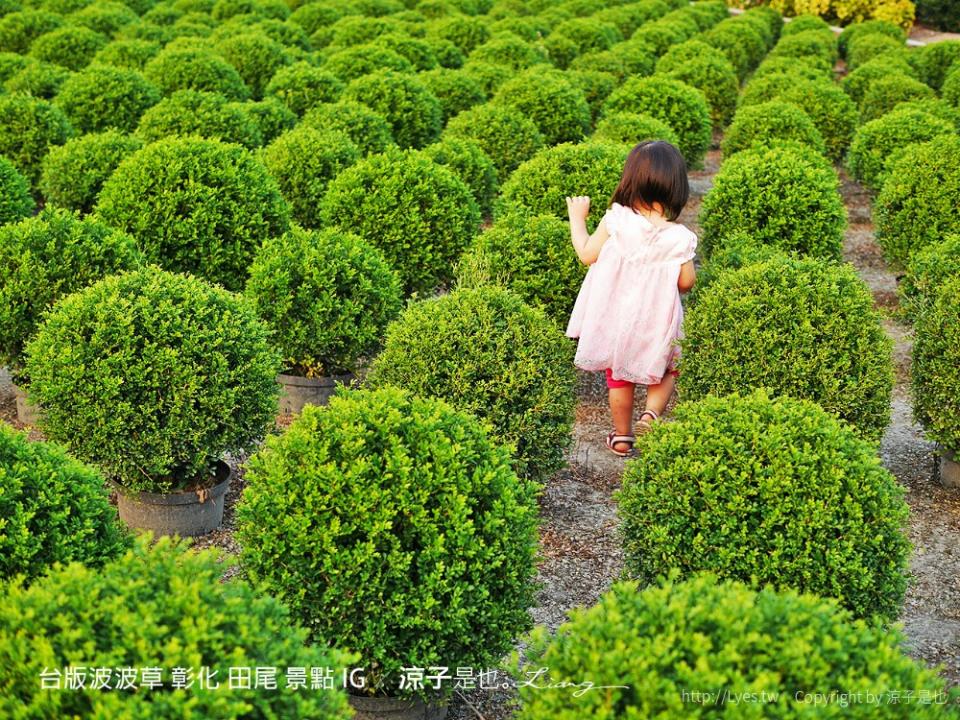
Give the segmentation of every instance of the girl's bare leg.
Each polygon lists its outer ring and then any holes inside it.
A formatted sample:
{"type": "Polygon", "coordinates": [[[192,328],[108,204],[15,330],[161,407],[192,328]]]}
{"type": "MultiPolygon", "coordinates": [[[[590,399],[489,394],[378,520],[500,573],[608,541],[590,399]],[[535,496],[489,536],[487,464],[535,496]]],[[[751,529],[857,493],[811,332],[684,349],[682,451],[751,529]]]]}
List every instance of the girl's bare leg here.
{"type": "MultiPolygon", "coordinates": [[[[617,435],[633,435],[632,422],[635,385],[631,384],[628,386],[608,389],[609,403],[614,426],[617,435]]],[[[615,443],[613,448],[619,451],[626,451],[630,447],[625,443],[615,443]]]]}
{"type": "Polygon", "coordinates": [[[655,412],[658,416],[663,414],[672,395],[676,384],[676,376],[672,373],[667,373],[659,384],[647,386],[647,396],[645,409],[655,412]]]}

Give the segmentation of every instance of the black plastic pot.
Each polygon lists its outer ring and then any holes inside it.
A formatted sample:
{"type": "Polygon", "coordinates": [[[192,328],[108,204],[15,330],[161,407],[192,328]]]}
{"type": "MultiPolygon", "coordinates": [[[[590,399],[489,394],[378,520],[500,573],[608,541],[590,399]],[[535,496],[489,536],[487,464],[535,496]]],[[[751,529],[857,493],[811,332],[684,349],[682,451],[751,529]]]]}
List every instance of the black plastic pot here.
{"type": "Polygon", "coordinates": [[[234,476],[233,469],[226,463],[221,461],[217,463],[216,484],[210,488],[170,493],[131,492],[116,483],[112,483],[118,494],[118,509],[121,520],[131,528],[151,531],[156,535],[178,535],[182,537],[190,537],[206,534],[220,527],[223,517],[225,495],[234,476]]]}
{"type": "Polygon", "coordinates": [[[954,452],[945,450],[941,450],[939,458],[939,472],[941,484],[945,487],[955,489],[960,487],[960,465],[954,452]]]}
{"type": "Polygon", "coordinates": [[[326,405],[338,385],[348,385],[354,378],[353,374],[336,375],[327,377],[309,378],[299,376],[280,374],[277,379],[282,388],[280,400],[280,413],[288,415],[295,415],[300,413],[305,405],[309,404],[319,406],[326,405]]]}
{"type": "Polygon", "coordinates": [[[25,390],[15,384],[11,384],[13,389],[16,401],[17,417],[18,421],[26,425],[37,426],[41,416],[41,412],[38,406],[30,403],[25,390]]]}
{"type": "Polygon", "coordinates": [[[419,699],[408,700],[386,697],[348,695],[348,701],[355,711],[355,720],[444,720],[447,715],[447,705],[428,704],[419,699]]]}

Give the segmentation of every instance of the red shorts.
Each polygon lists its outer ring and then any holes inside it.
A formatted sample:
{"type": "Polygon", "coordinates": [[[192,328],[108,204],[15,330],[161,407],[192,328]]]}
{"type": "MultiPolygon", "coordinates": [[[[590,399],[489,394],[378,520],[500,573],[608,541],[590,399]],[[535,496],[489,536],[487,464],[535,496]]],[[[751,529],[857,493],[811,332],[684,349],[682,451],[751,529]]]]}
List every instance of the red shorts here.
{"type": "MultiPolygon", "coordinates": [[[[633,386],[635,383],[623,380],[616,380],[612,378],[612,369],[608,368],[605,370],[606,376],[606,382],[608,389],[620,388],[633,386]]],[[[671,369],[666,372],[674,375],[678,375],[678,369],[671,369]]]]}

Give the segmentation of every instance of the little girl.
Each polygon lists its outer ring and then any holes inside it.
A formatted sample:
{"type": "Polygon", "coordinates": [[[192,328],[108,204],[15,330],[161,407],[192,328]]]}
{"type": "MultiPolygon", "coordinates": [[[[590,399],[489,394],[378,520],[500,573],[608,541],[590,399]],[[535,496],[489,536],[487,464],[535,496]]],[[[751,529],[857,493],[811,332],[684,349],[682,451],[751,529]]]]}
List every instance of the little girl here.
{"type": "Polygon", "coordinates": [[[590,197],[566,197],[574,247],[582,263],[590,266],[573,309],[566,335],[580,340],[574,364],[587,371],[605,370],[614,429],[606,438],[607,447],[621,457],[631,454],[635,440],[632,427],[635,384],[647,385],[646,407],[638,420],[637,431],[646,432],[665,410],[674,388],[683,316],[680,294],[692,289],[696,278],[693,260],[697,243],[696,235],[676,220],[689,198],[687,171],[683,157],[673,145],[660,140],[638,143],[630,153],[609,208],[591,236],[585,223],[590,207],[590,197]]]}

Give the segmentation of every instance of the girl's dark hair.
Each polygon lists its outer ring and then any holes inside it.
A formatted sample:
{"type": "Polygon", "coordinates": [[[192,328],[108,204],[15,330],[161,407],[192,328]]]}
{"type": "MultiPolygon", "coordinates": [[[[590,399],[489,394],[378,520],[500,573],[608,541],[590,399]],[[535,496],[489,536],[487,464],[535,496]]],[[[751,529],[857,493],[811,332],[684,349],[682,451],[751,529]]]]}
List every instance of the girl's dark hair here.
{"type": "Polygon", "coordinates": [[[636,145],[631,151],[626,161],[621,179],[610,201],[635,210],[638,205],[650,209],[654,202],[660,203],[668,220],[676,220],[689,198],[689,185],[686,165],[682,155],[676,147],[666,141],[645,141],[636,145]]]}

